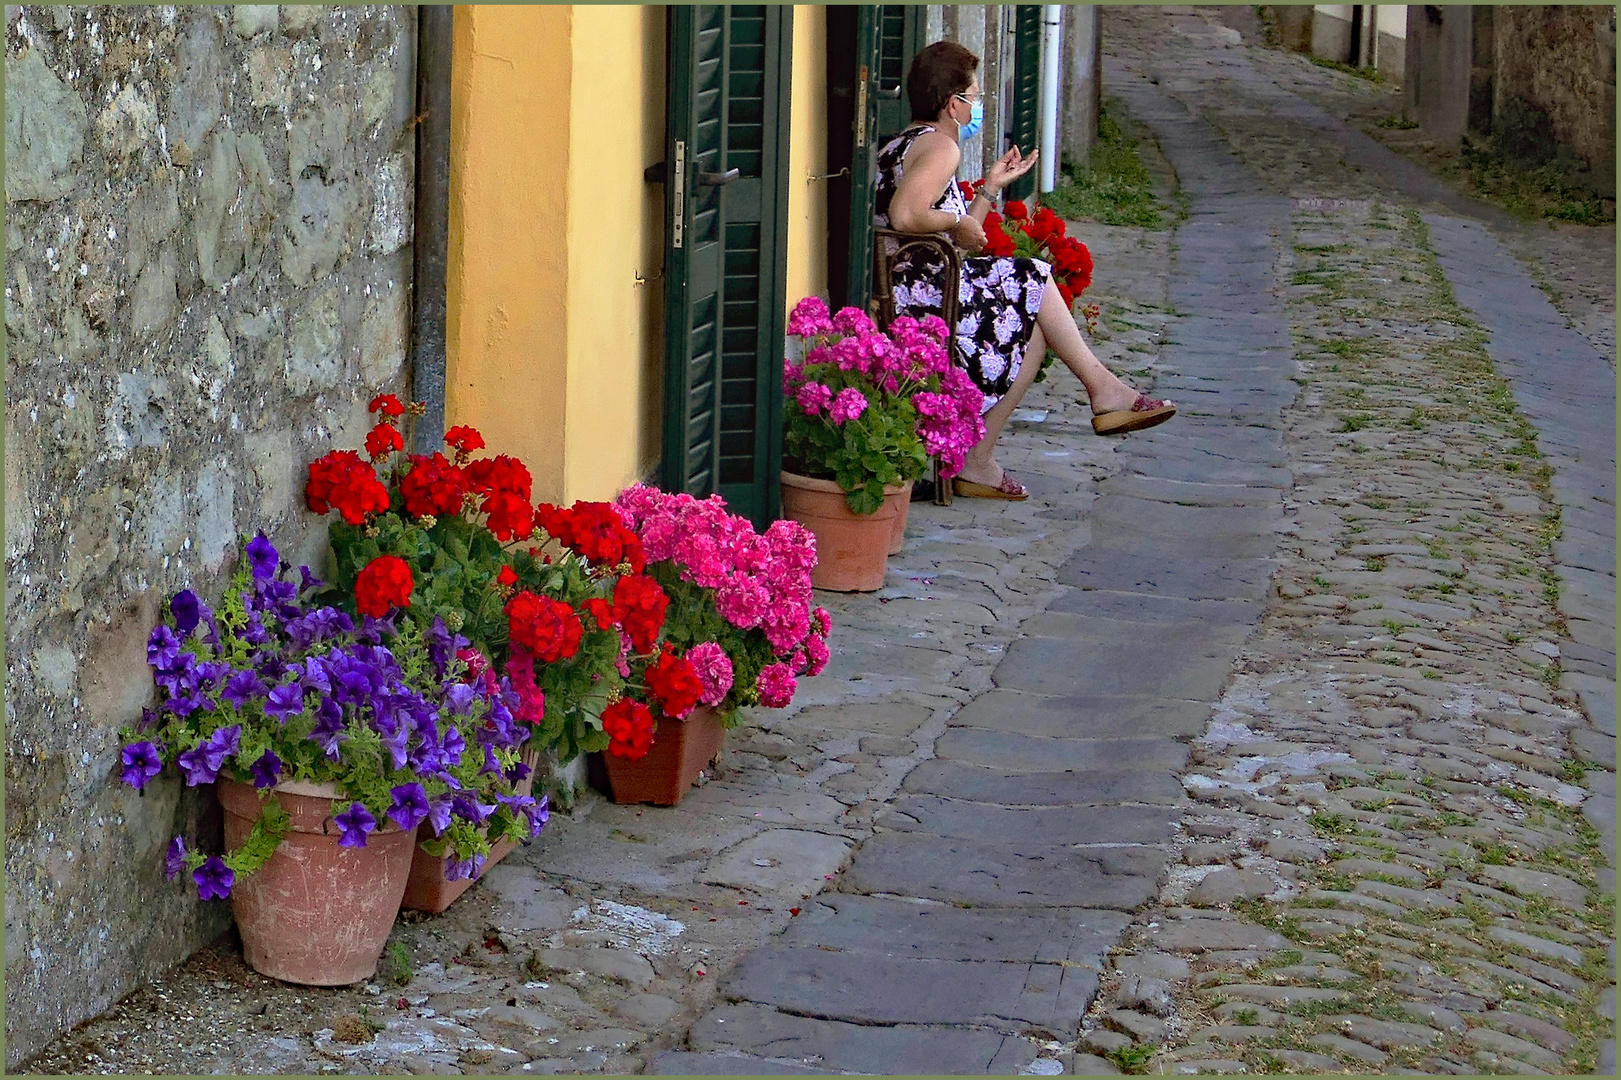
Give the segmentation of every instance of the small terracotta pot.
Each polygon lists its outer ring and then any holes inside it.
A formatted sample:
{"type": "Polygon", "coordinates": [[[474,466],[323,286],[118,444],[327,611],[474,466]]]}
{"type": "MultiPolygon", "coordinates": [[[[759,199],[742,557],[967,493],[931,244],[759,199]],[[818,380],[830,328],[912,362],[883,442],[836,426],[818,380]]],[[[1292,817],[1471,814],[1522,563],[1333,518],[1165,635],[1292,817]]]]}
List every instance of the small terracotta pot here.
{"type": "MultiPolygon", "coordinates": [[[[434,837],[431,826],[424,822],[418,826],[409,879],[401,904],[402,908],[437,914],[445,910],[488,870],[514,851],[518,845],[510,839],[503,839],[495,843],[476,877],[451,880],[446,877],[445,870],[450,860],[450,855],[433,856],[420,846],[434,837]]],[[[527,795],[532,794],[535,774],[540,764],[540,753],[525,749],[522,760],[532,768],[530,774],[513,786],[516,794],[527,795]]]]}
{"type": "Polygon", "coordinates": [[[713,709],[699,705],[684,721],[664,719],[658,722],[652,746],[647,755],[633,761],[605,751],[601,756],[614,802],[620,804],[650,803],[661,806],[677,806],[705,766],[717,756],[723,746],[726,731],[713,709]]]}
{"type": "Polygon", "coordinates": [[[782,472],[781,479],[783,514],[803,525],[816,536],[818,561],[811,574],[814,588],[845,592],[875,591],[883,586],[898,505],[893,498],[907,489],[906,485],[885,486],[885,500],[872,515],[858,515],[850,510],[841,488],[833,481],[782,472]]]}
{"type": "Polygon", "coordinates": [[[885,502],[895,505],[895,515],[887,555],[898,555],[903,549],[911,499],[911,485],[907,483],[899,493],[886,496],[885,502]]]}
{"type": "MultiPolygon", "coordinates": [[[[270,790],[292,819],[289,830],[266,865],[236,881],[230,900],[247,962],[258,973],[290,983],[319,986],[351,985],[372,977],[395,919],[408,880],[415,837],[385,818],[363,848],[339,847],[340,829],[333,819],[334,784],[286,783],[270,790]]],[[[252,786],[222,779],[215,786],[223,810],[226,851],[234,851],[245,842],[260,814],[261,796],[252,786]]]]}

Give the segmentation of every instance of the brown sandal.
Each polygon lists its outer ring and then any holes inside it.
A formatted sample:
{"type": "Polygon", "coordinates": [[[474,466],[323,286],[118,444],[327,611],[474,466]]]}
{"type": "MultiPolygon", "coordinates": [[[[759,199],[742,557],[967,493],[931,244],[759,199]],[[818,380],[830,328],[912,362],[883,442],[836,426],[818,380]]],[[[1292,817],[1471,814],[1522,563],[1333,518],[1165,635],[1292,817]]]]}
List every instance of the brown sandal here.
{"type": "Polygon", "coordinates": [[[1174,404],[1165,400],[1149,398],[1146,394],[1140,393],[1130,409],[1114,410],[1094,415],[1091,422],[1096,435],[1121,435],[1149,428],[1165,422],[1175,415],[1177,410],[1174,404]]]}
{"type": "Polygon", "coordinates": [[[986,485],[958,478],[952,480],[954,496],[966,498],[985,498],[1009,501],[1022,501],[1028,498],[1028,491],[1004,471],[1002,480],[996,486],[986,485]]]}

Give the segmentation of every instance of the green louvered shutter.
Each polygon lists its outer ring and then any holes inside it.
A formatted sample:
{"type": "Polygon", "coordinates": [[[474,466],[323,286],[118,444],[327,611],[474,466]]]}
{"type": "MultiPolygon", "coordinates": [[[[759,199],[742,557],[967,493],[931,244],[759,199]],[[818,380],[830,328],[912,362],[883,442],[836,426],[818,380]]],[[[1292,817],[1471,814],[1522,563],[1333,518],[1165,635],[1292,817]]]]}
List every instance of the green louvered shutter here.
{"type": "Polygon", "coordinates": [[[762,524],[776,516],[781,446],[781,355],[784,336],[789,67],[791,48],[791,7],[697,5],[670,8],[667,163],[677,163],[666,175],[666,376],[663,483],[668,490],[704,495],[719,492],[734,511],[762,524]]]}
{"type": "Polygon", "coordinates": [[[926,8],[921,5],[884,5],[877,8],[878,28],[878,53],[877,74],[873,90],[877,98],[878,112],[875,145],[880,148],[909,124],[911,120],[909,103],[906,98],[904,80],[912,60],[925,44],[924,37],[926,8]]]}
{"type": "MultiPolygon", "coordinates": [[[[1010,133],[1012,143],[1026,156],[1037,147],[1039,136],[1038,119],[1040,95],[1040,70],[1042,25],[1040,5],[1017,5],[1015,9],[1015,56],[1010,133]]],[[[1035,193],[1037,171],[1033,169],[1006,188],[1006,198],[1025,200],[1035,193]]]]}

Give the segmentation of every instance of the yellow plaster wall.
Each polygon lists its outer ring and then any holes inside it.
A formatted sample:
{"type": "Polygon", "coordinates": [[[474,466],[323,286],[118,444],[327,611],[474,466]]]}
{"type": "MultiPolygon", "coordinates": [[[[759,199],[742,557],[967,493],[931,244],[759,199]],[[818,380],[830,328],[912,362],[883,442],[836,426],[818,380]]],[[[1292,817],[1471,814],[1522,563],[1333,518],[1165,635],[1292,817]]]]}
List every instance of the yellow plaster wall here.
{"type": "Polygon", "coordinates": [[[536,499],[560,499],[565,493],[565,425],[570,326],[566,321],[571,284],[564,240],[569,228],[571,155],[567,131],[572,85],[572,35],[576,10],[566,6],[471,5],[455,8],[452,68],[451,168],[447,302],[447,424],[470,424],[482,430],[492,451],[520,456],[534,473],[536,499]]]}
{"type": "Polygon", "coordinates": [[[569,97],[568,259],[566,434],[564,487],[567,499],[607,499],[644,474],[658,458],[661,417],[663,186],[644,181],[643,168],[662,159],[665,130],[665,9],[657,6],[602,5],[573,8],[573,69],[569,97]]]}
{"type": "Polygon", "coordinates": [[[787,280],[786,304],[790,310],[803,296],[827,293],[827,181],[810,182],[810,177],[824,175],[827,171],[826,108],[826,8],[818,6],[796,5],[793,11],[793,43],[790,108],[791,122],[788,179],[787,280]]]}

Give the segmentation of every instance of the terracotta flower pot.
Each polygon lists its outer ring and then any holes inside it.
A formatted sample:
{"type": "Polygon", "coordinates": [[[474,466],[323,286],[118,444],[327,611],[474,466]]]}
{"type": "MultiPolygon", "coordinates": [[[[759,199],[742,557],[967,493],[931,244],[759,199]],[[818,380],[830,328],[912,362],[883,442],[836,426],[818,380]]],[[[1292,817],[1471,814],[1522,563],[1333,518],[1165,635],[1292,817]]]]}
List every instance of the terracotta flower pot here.
{"type": "MultiPolygon", "coordinates": [[[[415,838],[385,818],[363,848],[339,847],[340,829],[333,820],[334,784],[285,783],[271,790],[291,818],[289,830],[267,864],[236,881],[230,900],[248,964],[258,973],[287,982],[319,986],[350,985],[372,977],[395,919],[409,875],[415,838]]],[[[226,851],[233,851],[244,843],[260,813],[260,795],[252,786],[221,779],[216,786],[223,813],[226,851]]]]}
{"type": "MultiPolygon", "coordinates": [[[[498,863],[517,848],[517,843],[509,839],[502,839],[494,844],[477,876],[453,880],[447,879],[445,871],[450,859],[449,855],[433,856],[420,846],[434,837],[431,826],[424,822],[418,826],[409,879],[401,904],[402,908],[437,914],[445,910],[491,867],[498,863]]],[[[522,760],[531,767],[531,774],[513,786],[516,794],[526,795],[532,794],[535,774],[540,764],[540,753],[525,749],[522,760]]]]}
{"type": "Polygon", "coordinates": [[[905,484],[900,492],[886,496],[885,502],[895,505],[895,516],[890,538],[890,543],[887,554],[892,555],[899,554],[903,548],[911,498],[911,484],[905,484]]]}
{"type": "Polygon", "coordinates": [[[871,516],[852,513],[837,482],[781,472],[783,514],[805,526],[816,536],[818,561],[811,574],[814,588],[845,592],[873,591],[882,587],[893,537],[898,503],[892,499],[907,489],[905,484],[885,487],[885,500],[871,516]]]}
{"type": "Polygon", "coordinates": [[[661,806],[676,806],[695,781],[700,771],[714,759],[724,744],[725,730],[712,708],[699,706],[683,721],[665,719],[658,722],[651,749],[643,758],[633,761],[608,752],[601,754],[614,801],[619,804],[651,803],[661,806]]]}

